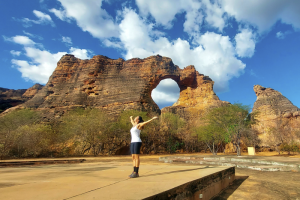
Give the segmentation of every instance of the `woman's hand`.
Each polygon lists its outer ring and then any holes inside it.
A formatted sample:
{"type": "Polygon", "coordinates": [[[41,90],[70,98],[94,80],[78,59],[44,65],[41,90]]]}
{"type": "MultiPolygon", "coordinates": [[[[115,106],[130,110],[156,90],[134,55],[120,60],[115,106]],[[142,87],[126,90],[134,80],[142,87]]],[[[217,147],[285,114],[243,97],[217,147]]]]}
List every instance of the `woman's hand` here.
{"type": "Polygon", "coordinates": [[[132,117],[134,116],[130,116],[130,119],[134,118],[132,117]]]}
{"type": "Polygon", "coordinates": [[[156,116],[151,119],[157,119],[159,117],[156,116]]]}

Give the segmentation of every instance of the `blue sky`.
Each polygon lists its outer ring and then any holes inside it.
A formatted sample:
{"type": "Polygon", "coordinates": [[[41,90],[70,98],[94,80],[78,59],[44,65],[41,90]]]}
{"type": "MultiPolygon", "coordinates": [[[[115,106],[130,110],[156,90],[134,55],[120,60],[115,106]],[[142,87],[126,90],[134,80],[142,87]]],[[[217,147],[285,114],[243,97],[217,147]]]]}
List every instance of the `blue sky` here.
{"type": "MultiPolygon", "coordinates": [[[[9,1],[0,1],[0,40],[1,60],[0,87],[15,89],[23,89],[28,88],[37,83],[45,84],[55,68],[58,60],[66,53],[70,53],[82,59],[88,59],[96,55],[104,55],[114,59],[122,58],[126,60],[134,57],[145,58],[149,56],[158,54],[171,58],[175,64],[182,68],[193,64],[200,73],[210,76],[215,82],[214,89],[220,99],[233,103],[237,102],[252,106],[256,99],[253,86],[257,84],[277,90],[292,101],[294,105],[300,107],[299,82],[300,66],[300,1],[290,0],[254,0],[250,1],[228,0],[135,0],[128,1],[114,0],[38,0],[23,1],[11,0],[9,1]]],[[[164,79],[152,93],[152,97],[160,107],[172,105],[178,98],[179,89],[176,83],[169,79],[164,79]]]]}

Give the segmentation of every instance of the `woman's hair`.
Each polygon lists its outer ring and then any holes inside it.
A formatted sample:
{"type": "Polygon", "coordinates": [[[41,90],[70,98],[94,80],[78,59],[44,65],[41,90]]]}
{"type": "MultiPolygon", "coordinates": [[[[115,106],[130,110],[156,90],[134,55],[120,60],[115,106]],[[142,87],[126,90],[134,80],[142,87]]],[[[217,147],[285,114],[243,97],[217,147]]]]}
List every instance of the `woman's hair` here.
{"type": "Polygon", "coordinates": [[[140,123],[144,122],[144,121],[141,116],[138,116],[139,122],[140,123]]]}

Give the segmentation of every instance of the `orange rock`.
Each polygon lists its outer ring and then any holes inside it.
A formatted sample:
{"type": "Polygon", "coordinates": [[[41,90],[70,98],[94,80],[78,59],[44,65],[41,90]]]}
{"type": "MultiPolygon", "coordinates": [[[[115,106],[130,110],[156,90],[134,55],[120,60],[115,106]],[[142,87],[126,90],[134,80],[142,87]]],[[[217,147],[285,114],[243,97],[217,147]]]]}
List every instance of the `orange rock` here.
{"type": "Polygon", "coordinates": [[[37,108],[44,110],[55,108],[63,110],[68,107],[85,106],[90,106],[104,109],[111,113],[116,114],[128,109],[135,109],[150,112],[161,113],[160,109],[151,98],[151,92],[159,83],[163,79],[170,78],[177,82],[180,89],[180,96],[177,102],[173,106],[163,109],[163,113],[169,111],[180,114],[184,117],[189,116],[183,113],[195,112],[199,114],[209,107],[214,106],[218,106],[226,102],[220,101],[213,90],[213,81],[208,77],[198,73],[192,65],[182,69],[175,65],[170,58],[159,56],[161,55],[153,56],[143,59],[135,58],[125,61],[120,58],[116,60],[100,55],[96,56],[89,60],[82,60],[77,58],[72,55],[67,54],[60,59],[55,70],[49,79],[48,83],[32,99],[25,103],[26,107],[37,108]]]}
{"type": "Polygon", "coordinates": [[[254,88],[257,98],[256,102],[254,104],[252,112],[258,112],[256,117],[257,123],[252,127],[258,131],[260,139],[262,140],[262,146],[267,146],[267,135],[270,131],[272,127],[280,126],[284,127],[290,131],[300,130],[300,116],[299,118],[300,113],[299,108],[295,106],[285,97],[279,92],[275,90],[270,88],[266,88],[259,85],[255,85],[254,88]]]}

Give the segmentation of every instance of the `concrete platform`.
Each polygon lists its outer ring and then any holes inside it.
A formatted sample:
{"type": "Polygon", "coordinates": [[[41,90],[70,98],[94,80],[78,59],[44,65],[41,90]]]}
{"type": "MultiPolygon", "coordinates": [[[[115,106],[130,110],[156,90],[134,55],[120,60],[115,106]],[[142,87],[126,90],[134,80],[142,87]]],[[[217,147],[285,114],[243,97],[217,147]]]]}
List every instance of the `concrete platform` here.
{"type": "Polygon", "coordinates": [[[27,200],[36,199],[40,200],[73,199],[169,199],[199,199],[199,194],[204,199],[209,199],[228,186],[235,179],[235,171],[234,167],[215,166],[194,166],[163,164],[157,165],[145,164],[141,166],[139,178],[133,179],[126,178],[132,171],[132,167],[130,163],[111,162],[96,162],[92,163],[64,164],[0,168],[1,179],[0,180],[0,199],[11,200],[27,200]]]}
{"type": "Polygon", "coordinates": [[[214,166],[212,165],[225,166],[233,166],[239,168],[245,168],[254,170],[267,171],[291,171],[300,172],[300,158],[289,158],[269,156],[268,157],[258,156],[227,156],[223,155],[209,156],[198,155],[190,156],[180,156],[172,156],[160,157],[158,160],[167,163],[171,163],[175,162],[180,163],[186,163],[200,165],[209,165],[214,166]]]}

